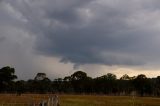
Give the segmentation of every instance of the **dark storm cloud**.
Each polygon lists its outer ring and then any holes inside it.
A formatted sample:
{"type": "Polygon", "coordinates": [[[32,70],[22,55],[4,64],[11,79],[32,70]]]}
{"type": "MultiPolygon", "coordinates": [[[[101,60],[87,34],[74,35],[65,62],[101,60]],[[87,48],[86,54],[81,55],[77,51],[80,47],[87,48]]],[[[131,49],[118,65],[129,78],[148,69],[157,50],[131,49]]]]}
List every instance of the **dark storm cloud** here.
{"type": "MultiPolygon", "coordinates": [[[[76,65],[91,64],[118,65],[124,65],[128,66],[131,65],[135,65],[154,64],[160,63],[159,59],[160,55],[160,49],[159,44],[160,38],[159,34],[160,22],[159,20],[160,16],[159,0],[122,0],[124,1],[118,0],[113,1],[109,0],[14,0],[7,0],[3,2],[4,7],[0,11],[3,15],[0,19],[0,21],[6,28],[7,31],[8,26],[13,26],[14,28],[21,29],[23,32],[28,34],[28,39],[33,37],[36,39],[32,44],[32,49],[34,49],[34,55],[38,55],[51,56],[61,58],[61,62],[70,62],[76,65]]],[[[23,41],[23,38],[18,41],[23,41]]],[[[23,45],[29,45],[28,43],[23,45]]],[[[10,38],[11,36],[7,37],[10,38]]]]}
{"type": "MultiPolygon", "coordinates": [[[[152,32],[147,30],[144,25],[144,29],[135,30],[136,28],[131,29],[125,20],[129,19],[132,14],[135,14],[133,10],[130,11],[122,7],[117,7],[112,9],[111,7],[92,4],[90,4],[91,0],[87,6],[85,3],[80,5],[75,5],[72,7],[69,6],[61,9],[53,8],[48,8],[45,10],[45,15],[43,18],[49,21],[49,26],[44,26],[42,20],[33,20],[36,26],[30,27],[34,29],[33,27],[38,27],[38,32],[41,36],[37,38],[37,49],[40,51],[38,52],[47,55],[59,56],[62,57],[62,62],[68,62],[66,61],[72,62],[76,64],[100,64],[115,65],[119,64],[128,65],[136,65],[145,62],[141,58],[137,57],[142,55],[143,51],[147,46],[150,41],[150,39],[152,32]],[[91,22],[87,23],[86,20],[87,16],[80,16],[82,15],[77,9],[89,9],[93,15],[89,21],[91,22]],[[138,56],[134,53],[138,52],[138,56]]],[[[81,11],[84,12],[86,11],[81,11]]]]}
{"type": "Polygon", "coordinates": [[[5,37],[3,36],[1,37],[0,38],[0,43],[4,41],[5,39],[5,37]]]}
{"type": "Polygon", "coordinates": [[[42,37],[37,39],[37,49],[41,54],[49,55],[58,56],[62,58],[62,62],[71,62],[77,64],[95,64],[118,65],[141,65],[145,64],[148,59],[152,59],[154,60],[156,56],[160,53],[158,45],[159,43],[155,40],[159,32],[154,25],[157,20],[152,19],[152,17],[148,16],[156,11],[158,12],[152,15],[159,14],[159,8],[154,6],[160,2],[155,0],[151,2],[149,1],[144,2],[140,1],[114,1],[116,2],[106,0],[98,1],[91,1],[86,4],[86,3],[72,7],[68,7],[60,11],[56,9],[47,10],[45,16],[49,19],[52,24],[48,29],[43,32],[42,37]]]}

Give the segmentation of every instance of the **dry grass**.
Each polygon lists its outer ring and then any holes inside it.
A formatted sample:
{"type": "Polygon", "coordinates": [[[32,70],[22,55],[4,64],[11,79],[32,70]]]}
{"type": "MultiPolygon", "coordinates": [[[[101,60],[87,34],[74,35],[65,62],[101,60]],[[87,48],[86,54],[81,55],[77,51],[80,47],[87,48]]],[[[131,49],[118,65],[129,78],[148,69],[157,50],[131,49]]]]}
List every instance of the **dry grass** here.
{"type": "Polygon", "coordinates": [[[33,104],[33,103],[37,105],[41,102],[47,100],[48,100],[48,98],[52,95],[47,95],[33,94],[26,94],[19,96],[12,94],[0,94],[0,106],[27,106],[33,104]]]}
{"type": "Polygon", "coordinates": [[[134,97],[136,98],[131,97],[110,96],[96,96],[82,95],[84,96],[80,95],[60,95],[60,106],[160,106],[160,100],[159,98],[143,97],[134,97]]]}
{"type": "MultiPolygon", "coordinates": [[[[84,95],[59,95],[60,106],[160,106],[160,98],[144,97],[135,97],[119,96],[108,96],[84,95]]],[[[0,106],[4,105],[2,106],[27,106],[28,104],[33,102],[38,104],[40,102],[43,100],[47,100],[50,95],[46,94],[45,95],[37,94],[26,94],[19,96],[8,94],[0,94],[0,106]]]]}

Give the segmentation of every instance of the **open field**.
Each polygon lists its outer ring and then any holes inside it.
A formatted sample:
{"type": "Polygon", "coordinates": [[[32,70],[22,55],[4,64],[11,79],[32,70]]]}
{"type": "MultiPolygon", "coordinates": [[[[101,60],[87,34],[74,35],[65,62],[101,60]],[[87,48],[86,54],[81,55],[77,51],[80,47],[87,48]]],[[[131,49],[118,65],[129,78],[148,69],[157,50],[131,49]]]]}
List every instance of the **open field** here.
{"type": "Polygon", "coordinates": [[[0,94],[0,106],[41,106],[39,105],[43,103],[47,105],[44,106],[52,106],[53,104],[55,95],[51,94],[42,94],[44,95],[38,94],[24,94],[20,96],[18,96],[14,94],[0,94]]]}
{"type": "MultiPolygon", "coordinates": [[[[60,106],[160,106],[160,98],[144,97],[136,97],[118,96],[111,96],[87,95],[59,95],[59,102],[60,106]]],[[[48,100],[49,96],[50,97],[54,95],[42,94],[44,95],[38,94],[25,94],[20,96],[5,94],[0,94],[0,106],[32,106],[34,102],[36,104],[38,104],[35,106],[39,106],[39,102],[43,101],[48,100]]]]}
{"type": "Polygon", "coordinates": [[[61,95],[59,96],[60,102],[60,106],[160,106],[160,98],[144,97],[126,97],[124,96],[125,97],[120,96],[122,97],[116,96],[90,96],[84,95],[86,96],[78,95],[61,95]]]}

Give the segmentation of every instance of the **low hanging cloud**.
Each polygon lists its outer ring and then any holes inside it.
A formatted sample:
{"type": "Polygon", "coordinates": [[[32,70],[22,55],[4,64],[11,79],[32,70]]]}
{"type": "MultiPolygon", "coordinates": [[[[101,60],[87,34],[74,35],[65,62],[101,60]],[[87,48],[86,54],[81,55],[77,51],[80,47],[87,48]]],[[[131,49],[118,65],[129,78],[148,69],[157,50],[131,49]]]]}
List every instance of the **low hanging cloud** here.
{"type": "MultiPolygon", "coordinates": [[[[43,63],[38,63],[40,57],[47,57],[46,62],[48,58],[56,58],[60,59],[60,62],[73,64],[75,67],[78,66],[90,64],[102,65],[111,66],[126,66],[124,67],[134,66],[143,67],[148,65],[155,66],[160,64],[160,41],[159,31],[160,25],[160,6],[159,8],[160,0],[122,0],[124,1],[117,0],[113,1],[109,0],[13,0],[0,0],[0,46],[1,52],[0,50],[1,65],[10,64],[20,67],[19,70],[26,69],[23,71],[19,71],[21,74],[27,70],[31,70],[30,71],[29,77],[32,72],[37,72],[40,68],[44,70],[42,67],[36,68],[43,63]]],[[[44,66],[49,63],[45,63],[44,66]]],[[[68,69],[70,70],[70,65],[68,69]]]]}
{"type": "MultiPolygon", "coordinates": [[[[61,62],[71,62],[77,64],[94,64],[117,65],[141,65],[145,64],[149,61],[153,61],[158,58],[159,52],[159,27],[158,23],[159,23],[160,12],[158,7],[154,6],[160,2],[156,0],[152,1],[119,1],[97,0],[91,0],[89,1],[83,1],[84,3],[75,2],[77,5],[66,7],[62,8],[50,7],[44,10],[44,15],[41,19],[41,24],[43,19],[48,21],[48,26],[44,28],[43,27],[42,36],[37,39],[36,44],[37,45],[36,49],[44,55],[49,55],[58,56],[62,58],[61,62]]],[[[65,2],[61,0],[61,6],[65,2]]],[[[68,4],[73,4],[71,0],[71,3],[68,2],[68,4]]]]}

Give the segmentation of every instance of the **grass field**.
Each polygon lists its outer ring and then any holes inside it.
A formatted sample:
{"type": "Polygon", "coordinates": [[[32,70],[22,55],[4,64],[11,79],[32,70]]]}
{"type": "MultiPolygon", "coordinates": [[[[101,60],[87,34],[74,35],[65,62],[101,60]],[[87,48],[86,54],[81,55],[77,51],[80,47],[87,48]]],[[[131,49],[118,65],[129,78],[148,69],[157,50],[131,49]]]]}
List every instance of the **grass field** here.
{"type": "Polygon", "coordinates": [[[133,99],[133,97],[111,96],[91,96],[83,95],[85,96],[79,95],[61,95],[59,96],[60,102],[60,106],[160,106],[160,98],[144,97],[134,97],[133,99]]]}
{"type": "Polygon", "coordinates": [[[32,104],[36,104],[34,105],[39,106],[37,105],[43,101],[47,101],[52,95],[44,94],[46,95],[34,94],[24,94],[20,96],[18,96],[14,94],[0,94],[0,106],[31,106],[32,104]]]}
{"type": "MultiPolygon", "coordinates": [[[[98,96],[92,95],[59,95],[59,102],[60,106],[160,106],[160,98],[146,97],[136,97],[118,96],[102,96],[96,95],[98,96]]],[[[28,103],[32,103],[31,102],[37,103],[43,100],[47,100],[47,98],[52,95],[50,95],[44,94],[46,95],[34,94],[27,94],[19,96],[13,95],[9,95],[0,94],[0,106],[28,106],[27,102],[28,103]]]]}

